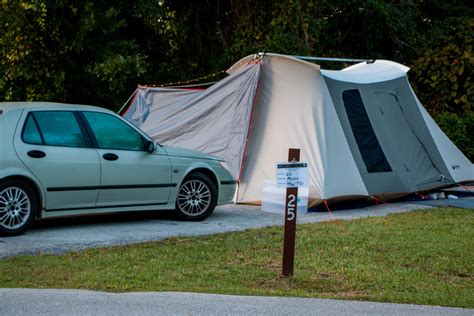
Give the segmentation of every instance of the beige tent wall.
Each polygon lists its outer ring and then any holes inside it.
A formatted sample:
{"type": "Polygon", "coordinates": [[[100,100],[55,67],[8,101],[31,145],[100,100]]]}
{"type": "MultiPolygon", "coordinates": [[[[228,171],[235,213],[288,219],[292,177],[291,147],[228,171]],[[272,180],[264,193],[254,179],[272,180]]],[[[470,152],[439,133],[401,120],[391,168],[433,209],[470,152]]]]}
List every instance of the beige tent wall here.
{"type": "MultiPolygon", "coordinates": [[[[259,202],[261,198],[263,182],[267,180],[275,180],[275,163],[287,160],[288,148],[301,148],[301,160],[309,162],[309,198],[314,201],[347,195],[354,196],[364,196],[368,195],[353,158],[324,81],[317,65],[309,63],[286,56],[268,54],[262,61],[262,77],[260,81],[247,150],[244,161],[244,166],[239,188],[237,201],[246,203],[259,202]]],[[[244,59],[232,67],[230,71],[234,71],[246,63],[244,59]]]]}

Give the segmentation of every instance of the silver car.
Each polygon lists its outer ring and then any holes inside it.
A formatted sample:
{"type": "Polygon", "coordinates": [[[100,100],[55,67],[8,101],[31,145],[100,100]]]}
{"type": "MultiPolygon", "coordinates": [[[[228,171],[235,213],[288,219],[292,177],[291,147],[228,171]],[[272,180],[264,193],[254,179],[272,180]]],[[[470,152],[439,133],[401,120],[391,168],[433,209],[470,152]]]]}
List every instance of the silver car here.
{"type": "Polygon", "coordinates": [[[146,134],[113,112],[101,108],[89,106],[52,103],[15,102],[11,103],[0,103],[0,233],[4,235],[17,235],[23,233],[34,219],[111,212],[174,209],[180,217],[186,220],[201,220],[209,216],[217,205],[231,203],[236,183],[223,160],[209,155],[189,150],[158,145],[146,134]]]}

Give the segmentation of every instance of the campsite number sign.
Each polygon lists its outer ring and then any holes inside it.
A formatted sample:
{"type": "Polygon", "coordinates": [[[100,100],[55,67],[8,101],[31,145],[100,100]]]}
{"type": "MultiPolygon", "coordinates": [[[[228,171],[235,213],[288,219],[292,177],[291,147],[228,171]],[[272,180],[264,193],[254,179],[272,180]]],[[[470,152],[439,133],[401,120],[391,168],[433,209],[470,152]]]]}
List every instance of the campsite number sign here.
{"type": "MultiPolygon", "coordinates": [[[[289,188],[308,187],[308,171],[306,162],[298,162],[294,161],[294,162],[277,163],[277,188],[289,188]]],[[[287,210],[286,218],[290,221],[296,218],[296,205],[297,195],[293,194],[287,195],[288,199],[286,206],[287,210]]]]}
{"type": "Polygon", "coordinates": [[[277,187],[286,188],[285,219],[284,235],[283,258],[282,274],[285,276],[293,275],[296,225],[297,206],[298,194],[298,187],[303,187],[308,186],[308,179],[307,162],[299,162],[300,158],[300,149],[289,148],[288,163],[277,163],[277,187]]]}
{"type": "Polygon", "coordinates": [[[287,162],[285,163],[277,163],[277,187],[280,188],[308,187],[308,171],[306,162],[287,162]]]}

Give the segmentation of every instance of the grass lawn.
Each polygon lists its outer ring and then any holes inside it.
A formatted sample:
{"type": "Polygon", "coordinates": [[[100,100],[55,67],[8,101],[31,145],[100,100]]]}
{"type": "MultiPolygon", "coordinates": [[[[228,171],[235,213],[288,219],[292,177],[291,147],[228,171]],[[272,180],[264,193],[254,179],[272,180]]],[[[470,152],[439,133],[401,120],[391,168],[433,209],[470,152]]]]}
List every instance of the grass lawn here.
{"type": "Polygon", "coordinates": [[[0,287],[57,288],[75,288],[111,291],[187,291],[236,294],[298,296],[454,306],[474,308],[474,211],[464,209],[440,208],[376,218],[298,225],[297,232],[295,275],[290,278],[281,277],[282,227],[276,227],[221,234],[208,237],[184,238],[174,238],[163,241],[55,255],[21,256],[0,260],[0,287]]]}

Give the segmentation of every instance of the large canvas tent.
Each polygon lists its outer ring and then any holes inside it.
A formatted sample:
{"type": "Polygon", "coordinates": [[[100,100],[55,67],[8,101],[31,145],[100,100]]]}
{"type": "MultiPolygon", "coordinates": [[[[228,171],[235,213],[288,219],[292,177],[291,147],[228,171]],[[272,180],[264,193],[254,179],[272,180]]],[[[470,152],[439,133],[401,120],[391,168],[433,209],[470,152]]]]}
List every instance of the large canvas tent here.
{"type": "Polygon", "coordinates": [[[257,203],[261,200],[264,181],[275,180],[275,163],[286,160],[288,148],[301,148],[301,160],[308,161],[310,182],[309,197],[312,206],[324,200],[344,200],[372,196],[394,197],[403,194],[428,190],[474,179],[474,166],[445,135],[423,107],[411,88],[407,76],[408,68],[395,62],[380,60],[359,63],[339,71],[323,70],[318,65],[288,56],[275,54],[255,54],[242,59],[228,70],[229,76],[204,90],[139,86],[130,105],[123,115],[162,144],[191,148],[222,157],[227,161],[235,178],[239,180],[236,202],[257,203]]]}

